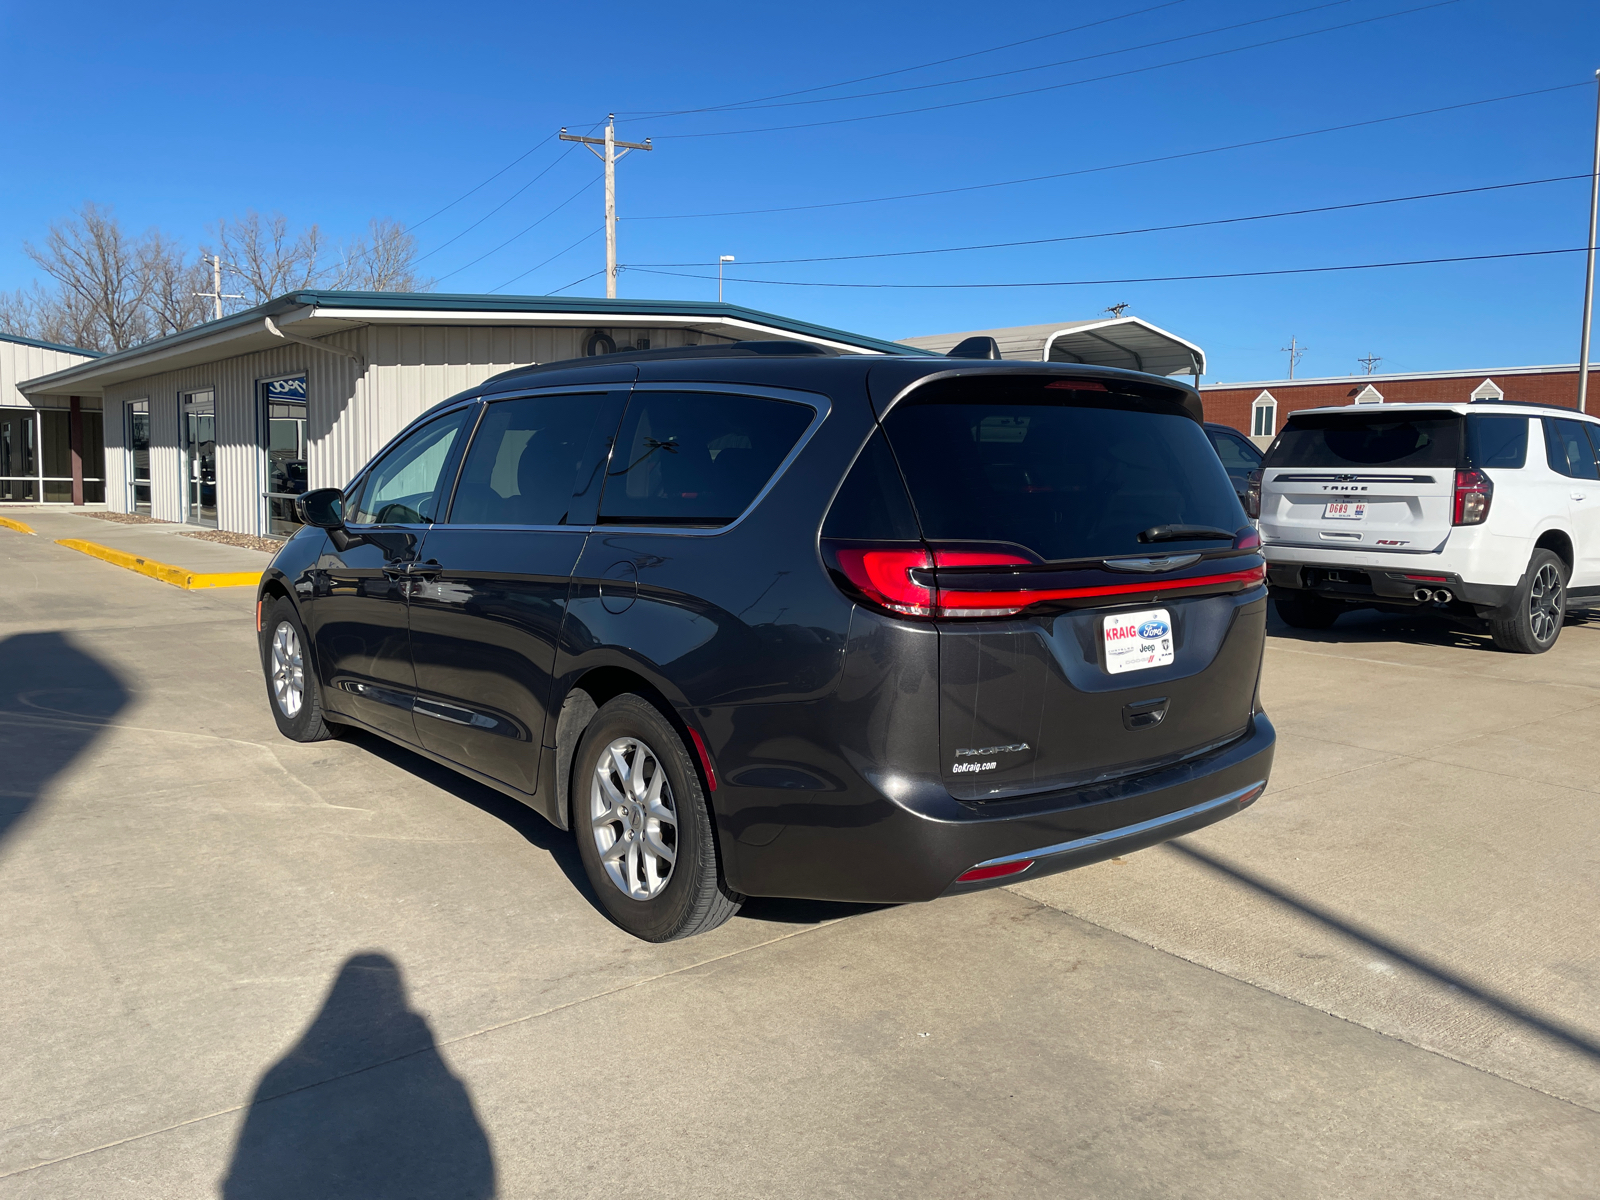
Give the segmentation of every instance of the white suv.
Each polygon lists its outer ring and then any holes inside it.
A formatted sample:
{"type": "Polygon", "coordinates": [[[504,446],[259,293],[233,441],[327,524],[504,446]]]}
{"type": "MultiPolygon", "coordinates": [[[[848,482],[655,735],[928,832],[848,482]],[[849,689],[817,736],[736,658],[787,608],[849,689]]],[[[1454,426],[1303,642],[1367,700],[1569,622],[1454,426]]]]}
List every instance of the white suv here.
{"type": "Polygon", "coordinates": [[[1326,628],[1350,607],[1426,608],[1484,620],[1499,648],[1537,654],[1555,644],[1569,601],[1600,596],[1600,422],[1560,408],[1503,402],[1449,404],[1391,404],[1306,410],[1291,415],[1248,487],[1246,509],[1259,519],[1272,594],[1281,618],[1295,628],[1326,628]]]}

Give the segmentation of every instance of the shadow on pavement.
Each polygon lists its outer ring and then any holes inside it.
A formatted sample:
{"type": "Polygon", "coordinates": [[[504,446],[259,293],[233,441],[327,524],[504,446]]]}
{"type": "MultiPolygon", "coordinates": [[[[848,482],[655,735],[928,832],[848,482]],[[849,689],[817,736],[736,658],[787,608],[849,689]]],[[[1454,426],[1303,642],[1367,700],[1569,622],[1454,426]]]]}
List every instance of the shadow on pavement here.
{"type": "Polygon", "coordinates": [[[1297,912],[1346,937],[1370,947],[1419,974],[1446,985],[1472,1000],[1556,1041],[1578,1050],[1593,1058],[1600,1058],[1600,1038],[1542,1015],[1509,998],[1492,993],[1443,967],[1427,961],[1417,954],[1404,950],[1370,930],[1365,929],[1246,870],[1179,841],[1166,842],[1167,848],[1210,870],[1227,877],[1297,912]]]}
{"type": "Polygon", "coordinates": [[[761,897],[750,897],[737,914],[742,918],[784,924],[819,924],[878,911],[895,905],[875,903],[857,903],[761,897]]]}
{"type": "Polygon", "coordinates": [[[572,835],[557,828],[526,805],[418,754],[376,735],[354,728],[347,728],[341,738],[350,745],[359,746],[375,756],[502,821],[530,843],[549,854],[571,883],[598,912],[605,914],[589,884],[572,835]]]}
{"type": "MultiPolygon", "coordinates": [[[[1482,623],[1419,609],[1412,614],[1368,609],[1354,609],[1340,616],[1333,626],[1320,630],[1292,628],[1281,621],[1274,606],[1269,608],[1268,634],[1275,637],[1318,644],[1375,644],[1394,643],[1440,646],[1500,653],[1482,623]]],[[[1600,623],[1600,613],[1581,608],[1567,612],[1564,628],[1580,627],[1600,623]]]]}
{"type": "Polygon", "coordinates": [[[385,954],[352,955],[340,970],[322,1006],[297,1044],[265,1074],[256,1090],[221,1190],[225,1200],[278,1200],[411,1197],[420,1200],[476,1200],[496,1195],[496,1172],[490,1146],[467,1091],[442,1058],[425,1018],[410,1010],[399,966],[385,954]]]}
{"type": "Polygon", "coordinates": [[[0,842],[37,802],[50,783],[100,735],[101,728],[128,704],[131,694],[115,671],[75,645],[69,636],[59,632],[15,634],[0,641],[0,842]]]}

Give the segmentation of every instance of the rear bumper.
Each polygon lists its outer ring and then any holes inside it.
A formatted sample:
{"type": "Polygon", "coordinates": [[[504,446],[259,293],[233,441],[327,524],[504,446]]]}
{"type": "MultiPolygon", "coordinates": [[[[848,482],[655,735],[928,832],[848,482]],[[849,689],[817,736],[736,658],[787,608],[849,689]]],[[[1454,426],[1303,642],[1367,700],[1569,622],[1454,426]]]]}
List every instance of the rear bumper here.
{"type": "Polygon", "coordinates": [[[878,800],[855,809],[848,823],[837,808],[819,806],[803,815],[792,807],[784,834],[762,849],[738,844],[736,830],[725,829],[724,848],[733,850],[729,883],[747,894],[865,902],[915,902],[1032,879],[1106,859],[1188,833],[1240,811],[1256,799],[1270,774],[1276,734],[1268,718],[1257,712],[1242,736],[1214,752],[1152,773],[1068,791],[981,804],[960,803],[947,795],[892,801],[874,787],[878,800]],[[960,875],[980,865],[1031,857],[1035,861],[1022,872],[978,882],[957,882],[960,875]]]}
{"type": "Polygon", "coordinates": [[[1417,600],[1417,590],[1447,589],[1454,599],[1486,614],[1486,610],[1498,610],[1512,603],[1517,586],[1465,582],[1459,573],[1421,564],[1390,568],[1334,562],[1268,564],[1268,588],[1274,592],[1289,591],[1305,592],[1326,599],[1359,605],[1414,606],[1432,603],[1431,599],[1417,600]]]}

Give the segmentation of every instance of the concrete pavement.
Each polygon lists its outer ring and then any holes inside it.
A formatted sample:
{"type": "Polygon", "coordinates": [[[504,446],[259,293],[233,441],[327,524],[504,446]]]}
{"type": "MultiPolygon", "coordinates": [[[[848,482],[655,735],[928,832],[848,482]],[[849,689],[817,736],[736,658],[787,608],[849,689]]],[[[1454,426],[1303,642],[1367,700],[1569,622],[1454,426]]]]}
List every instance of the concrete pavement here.
{"type": "Polygon", "coordinates": [[[1285,736],[1275,788],[1248,812],[1183,843],[1017,889],[881,911],[764,900],[714,934],[663,947],[634,942],[608,924],[591,903],[570,840],[512,802],[374,738],[298,746],[275,734],[255,656],[248,589],[188,593],[0,529],[0,1046],[0,1196],[971,1196],[1590,1196],[1600,1191],[1596,1066],[1592,797],[1578,780],[1589,733],[1591,631],[1570,628],[1551,656],[1512,660],[1424,632],[1408,641],[1336,627],[1327,640],[1275,639],[1264,698],[1285,736]]]}

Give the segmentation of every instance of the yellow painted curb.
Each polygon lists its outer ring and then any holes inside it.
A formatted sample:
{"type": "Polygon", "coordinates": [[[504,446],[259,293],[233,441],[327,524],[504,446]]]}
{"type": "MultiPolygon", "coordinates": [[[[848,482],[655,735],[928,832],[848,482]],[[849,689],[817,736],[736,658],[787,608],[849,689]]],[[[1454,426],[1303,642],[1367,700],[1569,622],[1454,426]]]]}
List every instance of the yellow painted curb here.
{"type": "Polygon", "coordinates": [[[0,517],[0,527],[8,528],[26,534],[34,534],[35,531],[29,526],[22,522],[11,519],[0,517]]]}
{"type": "Polygon", "coordinates": [[[243,586],[256,586],[261,578],[261,572],[196,573],[177,566],[153,561],[95,543],[77,539],[57,539],[56,543],[110,563],[187,590],[243,586]]]}

